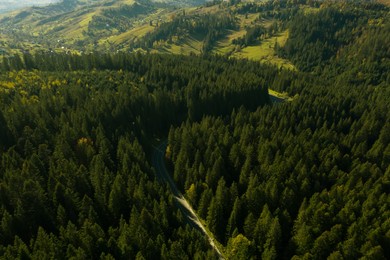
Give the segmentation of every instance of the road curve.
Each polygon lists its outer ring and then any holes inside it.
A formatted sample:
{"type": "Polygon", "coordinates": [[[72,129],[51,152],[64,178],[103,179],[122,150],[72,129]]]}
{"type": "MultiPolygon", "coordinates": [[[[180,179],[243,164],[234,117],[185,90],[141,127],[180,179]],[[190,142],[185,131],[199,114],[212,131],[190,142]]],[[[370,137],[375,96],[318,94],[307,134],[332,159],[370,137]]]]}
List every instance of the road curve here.
{"type": "Polygon", "coordinates": [[[204,226],[200,221],[195,212],[191,206],[178,189],[175,184],[167,169],[166,168],[164,159],[167,145],[167,141],[162,141],[158,146],[154,148],[152,156],[152,164],[155,169],[157,177],[159,181],[168,183],[173,195],[176,202],[183,214],[187,219],[189,224],[194,227],[200,230],[207,238],[211,247],[215,250],[218,255],[220,259],[224,259],[223,255],[214,242],[214,238],[211,237],[207,232],[204,226]]]}

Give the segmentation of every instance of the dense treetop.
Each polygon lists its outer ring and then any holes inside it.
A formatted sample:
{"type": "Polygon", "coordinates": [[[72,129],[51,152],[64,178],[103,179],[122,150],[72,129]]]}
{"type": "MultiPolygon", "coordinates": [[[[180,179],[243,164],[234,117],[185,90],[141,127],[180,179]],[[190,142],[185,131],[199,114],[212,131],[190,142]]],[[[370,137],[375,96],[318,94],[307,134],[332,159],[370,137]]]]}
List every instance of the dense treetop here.
{"type": "Polygon", "coordinates": [[[244,105],[250,110],[269,102],[265,84],[278,72],[275,68],[267,67],[260,71],[255,63],[214,58],[204,59],[193,57],[145,55],[91,55],[85,56],[43,55],[23,56],[3,60],[3,71],[0,77],[1,120],[0,137],[0,197],[1,239],[0,254],[8,258],[22,257],[87,258],[111,257],[127,259],[143,256],[148,259],[159,257],[170,259],[174,257],[183,258],[197,256],[201,258],[216,257],[201,234],[187,225],[165,187],[156,181],[153,170],[148,162],[152,138],[156,135],[165,135],[172,124],[177,124],[186,118],[194,120],[206,113],[217,115],[230,114],[231,109],[244,105]],[[244,73],[246,80],[240,79],[244,73]]]}

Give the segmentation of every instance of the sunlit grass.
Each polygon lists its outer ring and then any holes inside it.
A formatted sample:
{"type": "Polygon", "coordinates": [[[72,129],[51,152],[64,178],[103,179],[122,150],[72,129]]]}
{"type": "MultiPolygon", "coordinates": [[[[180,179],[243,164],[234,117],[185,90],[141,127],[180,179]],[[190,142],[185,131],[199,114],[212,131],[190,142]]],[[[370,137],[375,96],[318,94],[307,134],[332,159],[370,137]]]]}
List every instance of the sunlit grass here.
{"type": "Polygon", "coordinates": [[[278,57],[275,52],[275,43],[283,47],[288,37],[288,32],[287,30],[281,33],[280,33],[273,37],[264,40],[258,45],[245,47],[238,51],[233,53],[232,56],[238,58],[244,58],[257,61],[266,62],[277,65],[277,66],[286,68],[294,70],[295,68],[293,64],[289,61],[285,59],[278,57]]]}
{"type": "Polygon", "coordinates": [[[283,99],[282,100],[290,102],[294,100],[294,98],[297,98],[295,97],[290,97],[287,92],[280,92],[270,89],[268,89],[268,92],[270,96],[273,96],[279,99],[283,99]]]}
{"type": "Polygon", "coordinates": [[[90,14],[86,14],[79,23],[79,27],[80,26],[83,28],[87,28],[89,24],[92,20],[94,15],[96,15],[96,13],[88,13],[90,14]]]}

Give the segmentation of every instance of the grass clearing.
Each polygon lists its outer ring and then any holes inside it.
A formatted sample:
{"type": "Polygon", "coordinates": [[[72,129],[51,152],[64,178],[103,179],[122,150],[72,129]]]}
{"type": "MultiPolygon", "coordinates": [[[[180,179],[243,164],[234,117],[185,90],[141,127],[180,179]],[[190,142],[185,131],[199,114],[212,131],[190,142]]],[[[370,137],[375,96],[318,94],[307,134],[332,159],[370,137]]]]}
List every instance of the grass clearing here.
{"type": "Polygon", "coordinates": [[[116,44],[120,44],[132,39],[136,38],[140,38],[147,34],[147,33],[152,31],[156,28],[148,24],[144,24],[146,25],[141,26],[120,34],[112,36],[109,39],[110,41],[116,44]]]}
{"type": "Polygon", "coordinates": [[[195,34],[184,39],[180,40],[175,43],[171,44],[167,44],[157,50],[161,53],[182,54],[185,55],[190,55],[191,53],[200,54],[201,52],[203,41],[204,36],[200,34],[195,34]]]}
{"type": "Polygon", "coordinates": [[[254,13],[252,14],[243,15],[239,15],[236,17],[240,18],[240,28],[243,29],[247,26],[248,26],[252,25],[259,16],[259,14],[258,13],[254,13]]]}
{"type": "MultiPolygon", "coordinates": [[[[60,31],[64,38],[74,38],[72,39],[78,38],[82,38],[83,36],[83,32],[88,30],[88,22],[85,27],[80,24],[80,21],[83,21],[84,16],[80,17],[76,17],[78,18],[70,17],[65,21],[67,21],[67,25],[64,29],[60,31]]],[[[91,15],[91,19],[92,21],[92,17],[91,15]]]]}
{"type": "Polygon", "coordinates": [[[201,52],[202,47],[203,43],[202,42],[203,38],[202,35],[193,35],[193,36],[188,38],[184,40],[184,43],[187,47],[187,53],[185,54],[189,54],[192,52],[197,53],[197,54],[201,52]]]}
{"type": "Polygon", "coordinates": [[[164,20],[165,22],[165,18],[167,19],[166,15],[167,15],[164,9],[159,9],[155,12],[150,14],[145,18],[141,19],[144,21],[137,21],[133,24],[133,28],[125,32],[109,36],[109,40],[115,44],[122,44],[130,40],[137,38],[141,38],[147,34],[147,33],[151,32],[156,29],[156,21],[160,20],[164,20]],[[149,22],[152,21],[153,25],[151,26],[149,22]]]}
{"type": "Polygon", "coordinates": [[[88,28],[89,23],[92,21],[94,15],[96,15],[96,13],[88,13],[90,14],[86,14],[79,23],[79,27],[80,26],[83,28],[88,28]]]}
{"type": "Polygon", "coordinates": [[[280,99],[284,101],[290,102],[294,100],[294,99],[298,97],[290,97],[287,92],[280,92],[270,89],[268,89],[268,91],[269,95],[275,97],[276,99],[280,99]]]}
{"type": "Polygon", "coordinates": [[[278,57],[275,53],[274,47],[276,43],[280,46],[284,46],[285,43],[288,37],[288,32],[287,30],[281,33],[280,33],[273,37],[261,41],[260,45],[250,46],[243,48],[239,51],[232,54],[233,57],[238,58],[244,58],[257,61],[264,62],[268,62],[277,66],[289,69],[294,70],[296,69],[294,65],[289,61],[285,59],[278,57]]]}
{"type": "Polygon", "coordinates": [[[232,44],[232,40],[239,38],[244,36],[246,32],[245,30],[238,30],[240,31],[234,30],[229,30],[227,35],[223,38],[217,42],[217,43],[213,49],[214,54],[215,53],[224,55],[225,54],[231,53],[235,50],[235,46],[233,45],[232,44]]]}
{"type": "Polygon", "coordinates": [[[301,8],[306,16],[308,14],[313,14],[317,13],[320,9],[321,8],[317,8],[306,6],[305,6],[301,8]]]}

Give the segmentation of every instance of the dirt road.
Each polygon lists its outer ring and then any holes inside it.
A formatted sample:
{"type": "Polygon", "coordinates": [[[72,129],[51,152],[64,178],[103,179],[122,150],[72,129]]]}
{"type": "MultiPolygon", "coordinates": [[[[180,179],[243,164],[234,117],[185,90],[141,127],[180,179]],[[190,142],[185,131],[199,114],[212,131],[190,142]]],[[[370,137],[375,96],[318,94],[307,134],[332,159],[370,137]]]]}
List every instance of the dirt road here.
{"type": "Polygon", "coordinates": [[[165,157],[165,152],[167,144],[167,141],[163,141],[156,147],[154,149],[152,157],[152,164],[155,169],[158,180],[168,183],[179,208],[187,219],[189,224],[194,227],[200,230],[207,238],[211,246],[218,254],[220,259],[224,259],[223,255],[214,242],[214,238],[207,232],[204,226],[200,221],[195,212],[191,206],[178,189],[175,184],[172,178],[166,168],[164,159],[165,157]]]}

